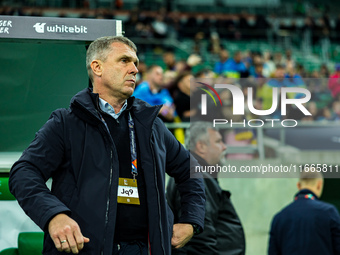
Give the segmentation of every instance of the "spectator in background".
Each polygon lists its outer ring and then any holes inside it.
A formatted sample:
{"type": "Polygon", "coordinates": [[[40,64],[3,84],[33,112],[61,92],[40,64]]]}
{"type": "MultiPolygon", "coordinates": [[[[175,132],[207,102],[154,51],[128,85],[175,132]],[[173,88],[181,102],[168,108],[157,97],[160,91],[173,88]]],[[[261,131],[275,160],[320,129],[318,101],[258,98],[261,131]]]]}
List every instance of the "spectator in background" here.
{"type": "Polygon", "coordinates": [[[308,76],[308,74],[305,68],[301,63],[297,63],[296,65],[296,69],[297,73],[298,74],[303,78],[307,78],[308,76]]]}
{"type": "Polygon", "coordinates": [[[318,119],[319,117],[319,110],[318,110],[316,102],[312,101],[309,101],[306,105],[306,109],[312,114],[308,116],[303,116],[301,120],[304,121],[314,121],[318,119]]]}
{"type": "Polygon", "coordinates": [[[340,89],[340,63],[337,63],[335,67],[335,71],[330,77],[328,83],[328,87],[330,90],[332,94],[332,97],[337,100],[340,100],[340,95],[339,97],[340,89]]]}
{"type": "Polygon", "coordinates": [[[293,59],[292,52],[291,50],[286,50],[285,55],[285,63],[288,67],[288,65],[295,67],[295,60],[293,59]]]}
{"type": "Polygon", "coordinates": [[[221,75],[230,70],[230,67],[232,63],[232,59],[229,58],[229,53],[226,49],[222,49],[220,52],[219,57],[220,57],[220,61],[216,62],[214,69],[214,72],[221,75]]]}
{"type": "Polygon", "coordinates": [[[323,190],[324,183],[322,174],[317,172],[315,168],[307,168],[300,174],[300,179],[297,185],[299,191],[295,196],[294,201],[275,216],[271,224],[269,245],[268,254],[273,255],[336,255],[340,254],[340,217],[336,208],[332,205],[319,200],[323,190]]]}
{"type": "Polygon", "coordinates": [[[265,78],[263,74],[263,63],[261,62],[257,63],[256,63],[254,67],[254,77],[258,79],[263,78],[265,78]]]}
{"type": "MultiPolygon", "coordinates": [[[[276,65],[276,70],[273,76],[267,83],[260,87],[256,87],[256,98],[258,98],[262,103],[263,110],[267,110],[271,108],[272,104],[273,93],[272,90],[273,87],[283,87],[286,85],[284,84],[285,68],[280,65],[276,65]]],[[[277,109],[276,113],[278,113],[279,109],[277,109]]]]}
{"type": "Polygon", "coordinates": [[[276,68],[275,64],[273,60],[272,54],[271,53],[267,51],[268,52],[264,52],[263,58],[264,56],[264,67],[263,74],[265,77],[269,77],[275,72],[276,68]]]}
{"type": "Polygon", "coordinates": [[[159,13],[156,17],[156,18],[151,24],[154,33],[154,37],[156,38],[163,39],[167,37],[168,33],[168,26],[164,21],[165,17],[160,14],[159,13]]]}
{"type": "Polygon", "coordinates": [[[201,31],[196,34],[195,35],[194,40],[193,53],[195,54],[202,55],[203,53],[203,49],[202,44],[205,42],[203,42],[205,38],[205,34],[201,31]]]}
{"type": "Polygon", "coordinates": [[[340,101],[334,101],[332,104],[332,115],[331,119],[337,121],[339,121],[340,119],[340,101]]]}
{"type": "Polygon", "coordinates": [[[163,68],[157,65],[153,65],[148,68],[146,76],[146,80],[138,85],[135,90],[133,94],[134,97],[141,99],[146,102],[153,106],[158,105],[164,104],[160,111],[159,114],[162,120],[170,122],[173,121],[175,112],[173,101],[172,97],[167,89],[163,88],[163,68]]]}
{"type": "Polygon", "coordinates": [[[332,112],[329,107],[326,106],[322,108],[320,112],[321,112],[319,118],[318,116],[317,121],[332,121],[333,119],[332,112]]]}
{"type": "MultiPolygon", "coordinates": [[[[230,199],[231,193],[222,189],[218,182],[217,173],[211,174],[203,172],[207,200],[206,202],[205,227],[204,232],[199,235],[195,236],[191,240],[187,245],[180,249],[176,250],[173,249],[172,254],[176,254],[191,255],[195,254],[220,255],[245,255],[245,238],[243,228],[240,220],[236,212],[230,199]]],[[[189,148],[192,154],[198,161],[202,167],[206,167],[215,165],[219,163],[227,146],[223,142],[222,137],[218,130],[212,126],[211,122],[205,122],[199,121],[193,123],[187,131],[187,148],[189,148]]],[[[167,200],[171,209],[174,213],[175,221],[179,223],[182,215],[180,203],[180,195],[178,190],[175,186],[175,181],[172,177],[169,181],[167,189],[167,200]]]]}
{"type": "Polygon", "coordinates": [[[216,55],[218,56],[223,48],[223,46],[220,40],[219,34],[216,32],[212,32],[210,36],[209,41],[208,47],[207,49],[211,54],[216,55]]]}
{"type": "MultiPolygon", "coordinates": [[[[249,66],[248,71],[249,69],[249,76],[253,76],[252,77],[256,76],[255,73],[255,66],[259,64],[262,64],[262,68],[263,67],[263,63],[262,60],[261,55],[257,54],[251,54],[252,58],[249,58],[248,56],[247,65],[249,66]]],[[[261,76],[262,74],[263,69],[261,72],[261,76]]],[[[257,74],[259,74],[258,72],[257,74]]]]}
{"type": "Polygon", "coordinates": [[[172,50],[168,50],[163,53],[163,60],[166,66],[166,70],[169,70],[174,71],[175,69],[176,64],[176,60],[174,52],[172,50]]]}
{"type": "Polygon", "coordinates": [[[189,122],[191,117],[195,116],[197,112],[196,108],[191,109],[190,104],[190,92],[194,92],[190,90],[190,81],[193,77],[193,75],[189,72],[184,72],[178,76],[177,81],[175,82],[177,85],[178,91],[176,96],[174,100],[175,108],[176,106],[176,111],[182,122],[189,122]]]}
{"type": "Polygon", "coordinates": [[[234,53],[234,57],[232,61],[228,71],[231,73],[235,73],[235,76],[233,76],[234,79],[236,75],[236,78],[243,77],[247,77],[248,75],[248,71],[246,66],[242,61],[242,55],[241,51],[237,51],[234,53]]]}
{"type": "Polygon", "coordinates": [[[181,74],[181,73],[189,70],[190,68],[188,66],[186,61],[184,60],[179,60],[181,61],[177,61],[175,65],[175,70],[174,70],[177,74],[181,74]]]}
{"type": "Polygon", "coordinates": [[[326,64],[322,64],[320,67],[320,78],[329,78],[330,76],[330,72],[326,64]]]}
{"type": "Polygon", "coordinates": [[[273,60],[275,65],[277,66],[278,65],[285,66],[286,62],[286,60],[284,56],[283,56],[281,52],[276,52],[274,55],[274,60],[273,60]]]}
{"type": "Polygon", "coordinates": [[[140,61],[139,64],[138,69],[139,71],[136,76],[136,86],[140,84],[144,79],[145,74],[147,71],[147,64],[146,66],[145,62],[140,61]]]}
{"type": "Polygon", "coordinates": [[[305,84],[301,76],[297,73],[295,68],[292,62],[288,62],[286,68],[286,72],[284,76],[286,78],[285,81],[285,86],[288,87],[305,87],[305,84]]]}

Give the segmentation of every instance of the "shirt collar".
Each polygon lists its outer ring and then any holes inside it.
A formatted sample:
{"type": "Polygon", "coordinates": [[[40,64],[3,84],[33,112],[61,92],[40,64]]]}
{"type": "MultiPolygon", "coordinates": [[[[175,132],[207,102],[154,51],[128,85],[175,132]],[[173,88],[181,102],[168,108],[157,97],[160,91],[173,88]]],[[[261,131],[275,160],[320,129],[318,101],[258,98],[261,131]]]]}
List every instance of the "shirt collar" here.
{"type": "Polygon", "coordinates": [[[104,99],[100,98],[99,99],[99,106],[102,111],[108,114],[114,118],[114,119],[118,119],[118,118],[121,114],[127,107],[127,100],[125,100],[125,102],[122,107],[120,111],[116,114],[113,107],[107,102],[104,99]]]}
{"type": "Polygon", "coordinates": [[[295,198],[300,197],[298,196],[312,194],[315,198],[315,199],[319,200],[319,199],[311,190],[307,189],[303,189],[299,191],[295,196],[295,198]]]}

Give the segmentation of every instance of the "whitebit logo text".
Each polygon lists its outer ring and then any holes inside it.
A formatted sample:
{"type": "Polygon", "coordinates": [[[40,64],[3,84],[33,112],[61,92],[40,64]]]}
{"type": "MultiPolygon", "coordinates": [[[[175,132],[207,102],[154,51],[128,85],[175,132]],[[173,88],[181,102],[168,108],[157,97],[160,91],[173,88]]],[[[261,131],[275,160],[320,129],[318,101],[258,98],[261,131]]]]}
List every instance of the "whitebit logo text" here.
{"type": "MultiPolygon", "coordinates": [[[[51,26],[46,26],[46,32],[53,33],[77,33],[75,34],[83,33],[87,33],[87,27],[85,26],[76,26],[78,25],[72,26],[58,25],[55,25],[51,26]]],[[[44,33],[45,31],[45,27],[46,23],[37,23],[32,27],[34,27],[37,33],[44,33]]]]}
{"type": "Polygon", "coordinates": [[[32,27],[34,27],[37,33],[44,33],[44,25],[45,27],[46,23],[37,23],[32,27]]]}

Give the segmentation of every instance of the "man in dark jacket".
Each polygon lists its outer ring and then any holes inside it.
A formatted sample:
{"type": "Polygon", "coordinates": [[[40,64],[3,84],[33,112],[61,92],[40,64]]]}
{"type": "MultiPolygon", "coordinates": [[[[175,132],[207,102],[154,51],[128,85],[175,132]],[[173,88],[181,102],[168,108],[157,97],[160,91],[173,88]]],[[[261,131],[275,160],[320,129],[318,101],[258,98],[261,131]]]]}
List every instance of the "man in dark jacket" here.
{"type": "Polygon", "coordinates": [[[9,183],[11,192],[15,195],[22,208],[45,233],[43,254],[75,253],[97,255],[170,254],[171,244],[179,249],[192,237],[194,229],[202,230],[204,221],[204,205],[205,197],[202,179],[190,178],[190,167],[198,164],[165,127],[161,120],[157,118],[160,106],[153,107],[131,96],[135,87],[138,62],[136,45],[125,37],[101,37],[90,44],[87,52],[86,65],[94,89],[85,89],[73,97],[69,109],[60,109],[53,112],[50,118],[37,134],[34,140],[11,169],[9,183]],[[186,213],[180,224],[173,225],[173,216],[165,197],[165,172],[176,179],[182,197],[183,209],[186,213]],[[50,177],[53,181],[51,192],[44,184],[50,177]]]}
{"type": "Polygon", "coordinates": [[[297,185],[299,190],[295,197],[294,201],[275,216],[271,225],[268,255],[340,255],[340,217],[336,208],[332,205],[319,200],[323,189],[323,179],[321,173],[316,172],[316,168],[306,168],[301,174],[300,179],[297,185]]]}
{"type": "MultiPolygon", "coordinates": [[[[194,237],[181,249],[173,250],[172,254],[188,254],[230,255],[245,255],[245,241],[243,228],[236,212],[230,200],[230,192],[222,190],[218,182],[216,173],[212,174],[204,173],[204,180],[206,196],[206,213],[204,222],[205,226],[204,231],[200,234],[194,237]]],[[[194,156],[202,166],[215,166],[220,160],[226,147],[222,140],[221,134],[210,123],[200,121],[190,125],[190,137],[188,147],[194,156]]],[[[170,206],[174,213],[176,222],[182,217],[184,212],[180,202],[180,194],[175,184],[176,180],[170,178],[167,188],[167,198],[170,206]]]]}

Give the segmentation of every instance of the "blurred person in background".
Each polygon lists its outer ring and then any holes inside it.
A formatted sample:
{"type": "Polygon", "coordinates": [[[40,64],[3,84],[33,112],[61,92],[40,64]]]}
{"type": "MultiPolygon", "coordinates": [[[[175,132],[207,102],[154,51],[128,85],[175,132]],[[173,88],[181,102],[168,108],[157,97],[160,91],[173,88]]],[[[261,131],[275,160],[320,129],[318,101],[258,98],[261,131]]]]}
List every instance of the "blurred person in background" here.
{"type": "Polygon", "coordinates": [[[248,70],[246,66],[243,62],[242,59],[242,55],[241,51],[236,51],[229,67],[229,70],[227,70],[227,77],[237,78],[241,78],[248,77],[248,70]]]}
{"type": "Polygon", "coordinates": [[[332,94],[332,97],[336,100],[340,100],[340,95],[339,97],[340,91],[340,63],[337,63],[335,67],[335,71],[330,77],[328,83],[328,87],[332,94]]]}
{"type": "Polygon", "coordinates": [[[173,71],[175,70],[176,62],[175,54],[174,54],[173,50],[167,49],[169,50],[166,50],[163,54],[163,60],[166,66],[166,71],[169,70],[173,71]]]}
{"type": "Polygon", "coordinates": [[[193,91],[190,91],[190,79],[194,78],[191,72],[184,72],[178,76],[176,81],[175,84],[177,85],[178,91],[176,97],[174,98],[174,102],[176,109],[176,111],[182,122],[189,122],[191,117],[193,117],[197,114],[197,110],[196,107],[190,107],[190,93],[193,93],[193,91]]]}
{"type": "Polygon", "coordinates": [[[330,76],[330,72],[326,64],[322,64],[320,67],[320,71],[319,71],[321,79],[322,78],[329,78],[330,76]]]}
{"type": "Polygon", "coordinates": [[[161,14],[158,14],[155,19],[151,24],[153,31],[155,39],[156,38],[163,39],[167,37],[168,35],[168,26],[165,22],[165,16],[161,14]]]}
{"type": "MultiPolygon", "coordinates": [[[[211,174],[206,172],[203,173],[207,200],[206,201],[205,230],[200,234],[193,237],[189,243],[180,249],[173,250],[171,254],[185,254],[189,255],[198,254],[221,255],[245,255],[245,238],[243,228],[240,220],[230,199],[231,193],[222,189],[219,184],[216,173],[211,174]]],[[[186,134],[187,135],[186,146],[190,150],[192,154],[198,161],[202,167],[212,166],[218,164],[223,156],[227,146],[223,142],[220,132],[209,122],[198,121],[192,123],[186,134]]],[[[178,190],[175,185],[175,180],[171,177],[167,187],[167,199],[170,207],[174,213],[175,217],[175,222],[179,222],[183,214],[180,203],[180,195],[178,190]]]]}
{"type": "Polygon", "coordinates": [[[159,113],[160,118],[165,121],[170,122],[174,120],[175,110],[173,99],[167,89],[163,87],[164,83],[163,78],[163,70],[161,66],[153,65],[148,68],[146,76],[146,80],[140,83],[136,88],[133,94],[133,96],[142,100],[148,103],[153,106],[158,105],[163,105],[159,113]]]}
{"type": "Polygon", "coordinates": [[[286,64],[286,60],[282,53],[280,52],[276,52],[274,55],[274,56],[273,60],[276,66],[279,65],[285,66],[284,65],[286,64]]]}
{"type": "Polygon", "coordinates": [[[334,101],[332,104],[332,120],[339,121],[340,119],[340,101],[334,101]]]}
{"type": "Polygon", "coordinates": [[[229,58],[229,52],[225,49],[221,49],[219,54],[220,60],[216,62],[214,68],[214,72],[220,75],[221,75],[228,71],[229,70],[232,63],[232,59],[229,58]]]}
{"type": "Polygon", "coordinates": [[[212,32],[210,35],[209,41],[207,49],[212,55],[217,56],[218,56],[223,48],[223,46],[220,39],[219,34],[216,32],[212,32]]]}
{"type": "Polygon", "coordinates": [[[335,206],[319,200],[323,190],[324,181],[321,173],[317,172],[315,168],[310,167],[304,169],[297,184],[298,192],[295,196],[294,201],[277,214],[274,217],[271,224],[268,254],[273,255],[340,255],[340,216],[335,206]]]}
{"type": "Polygon", "coordinates": [[[276,68],[274,61],[272,60],[272,56],[270,52],[266,51],[268,52],[264,52],[263,59],[264,57],[264,67],[263,74],[265,77],[269,77],[275,72],[276,68]]]}
{"type": "Polygon", "coordinates": [[[262,86],[256,88],[256,98],[260,99],[262,103],[263,110],[266,110],[271,108],[272,104],[272,99],[273,95],[272,90],[273,87],[283,87],[284,85],[285,68],[281,65],[276,65],[276,70],[272,78],[269,80],[262,86]]]}
{"type": "Polygon", "coordinates": [[[293,57],[292,52],[291,50],[286,50],[285,55],[285,63],[287,67],[289,65],[295,67],[295,61],[293,57]]]}

